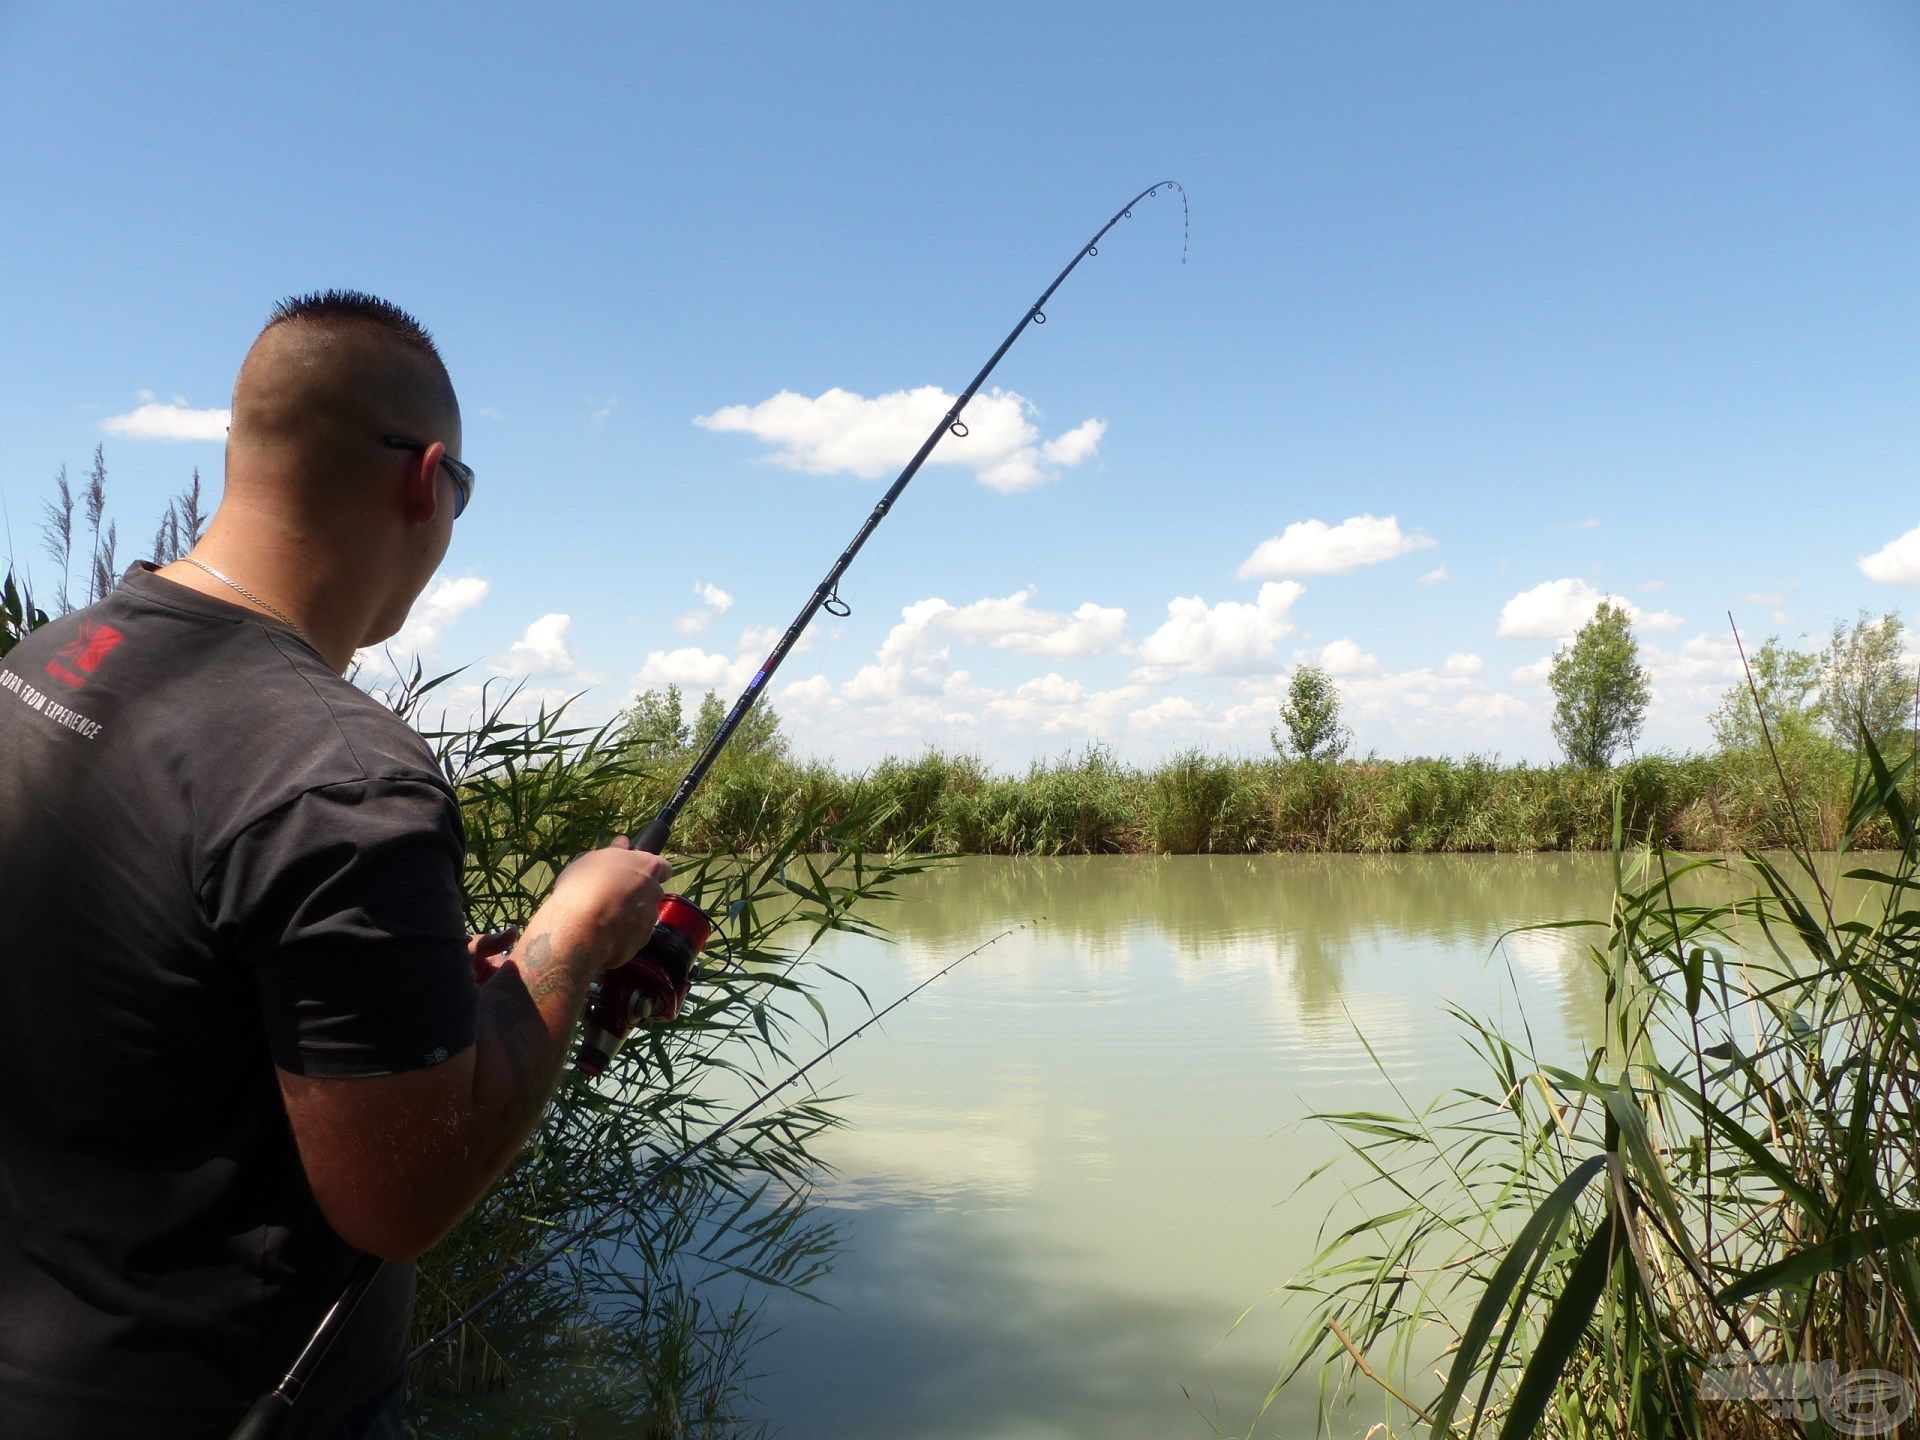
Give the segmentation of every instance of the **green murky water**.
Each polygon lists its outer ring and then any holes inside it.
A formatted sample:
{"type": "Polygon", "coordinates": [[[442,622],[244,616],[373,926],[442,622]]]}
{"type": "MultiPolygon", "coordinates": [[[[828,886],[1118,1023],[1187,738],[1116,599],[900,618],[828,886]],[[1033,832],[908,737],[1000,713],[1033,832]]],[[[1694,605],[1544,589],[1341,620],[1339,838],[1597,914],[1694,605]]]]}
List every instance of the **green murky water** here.
{"type": "MultiPolygon", "coordinates": [[[[1528,922],[1606,913],[1611,874],[1604,856],[1126,858],[970,860],[915,881],[891,918],[897,944],[839,940],[822,957],[863,984],[878,1004],[1008,925],[1027,925],[933,987],[835,1060],[848,1128],[819,1147],[836,1172],[821,1196],[844,1226],[846,1245],[814,1303],[781,1297],[767,1311],[772,1333],[753,1354],[755,1408],[788,1440],[1192,1436],[1247,1433],[1298,1333],[1298,1313],[1265,1296],[1309,1259],[1323,1224],[1346,1213],[1339,1179],[1299,1184],[1334,1148],[1307,1112],[1413,1104],[1481,1074],[1445,1005],[1528,1022],[1543,1054],[1572,1056],[1598,1036],[1600,989],[1569,931],[1498,938],[1528,922]]],[[[1316,1394],[1311,1380],[1281,1393],[1256,1433],[1311,1434],[1316,1394]]],[[[843,1026],[865,1013],[845,992],[830,1002],[843,1026]]]]}

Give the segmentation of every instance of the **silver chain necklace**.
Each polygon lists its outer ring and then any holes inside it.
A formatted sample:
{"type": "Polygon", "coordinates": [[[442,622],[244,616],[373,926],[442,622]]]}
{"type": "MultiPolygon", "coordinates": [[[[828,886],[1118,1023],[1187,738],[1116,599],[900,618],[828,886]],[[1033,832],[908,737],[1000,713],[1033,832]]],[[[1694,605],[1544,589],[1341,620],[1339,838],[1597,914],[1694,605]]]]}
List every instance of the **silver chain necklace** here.
{"type": "Polygon", "coordinates": [[[317,650],[318,646],[300,626],[282,611],[217,569],[191,556],[179,556],[183,562],[200,569],[283,622],[312,647],[317,650]]]}

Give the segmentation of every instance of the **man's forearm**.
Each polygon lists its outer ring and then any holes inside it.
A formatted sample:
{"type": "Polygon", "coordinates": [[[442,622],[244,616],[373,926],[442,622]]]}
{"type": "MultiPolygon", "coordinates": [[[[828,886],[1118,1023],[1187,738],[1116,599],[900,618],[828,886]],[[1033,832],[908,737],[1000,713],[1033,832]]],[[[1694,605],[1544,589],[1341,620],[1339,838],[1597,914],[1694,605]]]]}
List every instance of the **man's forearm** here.
{"type": "Polygon", "coordinates": [[[543,927],[537,914],[526,936],[480,992],[473,1083],[474,1120],[487,1132],[488,1183],[505,1169],[532,1133],[558,1084],[589,986],[604,964],[591,948],[555,927],[543,927]]]}
{"type": "Polygon", "coordinates": [[[327,1220],[347,1243],[391,1261],[414,1258],[445,1235],[508,1167],[533,1131],[556,1088],[587,991],[606,965],[629,958],[648,936],[670,868],[656,856],[633,853],[621,842],[578,858],[557,880],[554,892],[528,923],[523,941],[480,990],[476,1043],[440,1064],[358,1079],[323,1080],[279,1071],[279,1083],[310,1186],[327,1220]]]}

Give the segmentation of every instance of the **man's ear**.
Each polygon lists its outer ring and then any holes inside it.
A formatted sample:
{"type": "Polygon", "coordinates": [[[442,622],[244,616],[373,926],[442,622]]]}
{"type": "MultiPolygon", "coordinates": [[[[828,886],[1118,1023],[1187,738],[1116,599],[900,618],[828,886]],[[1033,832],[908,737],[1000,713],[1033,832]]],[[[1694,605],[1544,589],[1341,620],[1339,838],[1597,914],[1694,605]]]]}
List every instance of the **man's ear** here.
{"type": "Polygon", "coordinates": [[[404,475],[401,494],[403,513],[408,520],[420,524],[430,524],[434,519],[440,504],[438,483],[440,463],[445,451],[444,443],[435,440],[421,454],[408,456],[410,463],[404,475]]]}

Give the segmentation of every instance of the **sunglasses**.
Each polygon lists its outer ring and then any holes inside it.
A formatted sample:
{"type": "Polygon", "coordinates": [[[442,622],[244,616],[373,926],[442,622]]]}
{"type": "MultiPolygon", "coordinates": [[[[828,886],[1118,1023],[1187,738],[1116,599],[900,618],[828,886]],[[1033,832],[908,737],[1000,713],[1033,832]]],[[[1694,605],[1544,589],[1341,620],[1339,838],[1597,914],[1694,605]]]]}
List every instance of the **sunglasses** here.
{"type": "MultiPolygon", "coordinates": [[[[458,519],[470,502],[475,486],[475,471],[464,462],[444,453],[440,461],[454,481],[456,495],[453,518],[458,519]]],[[[423,454],[429,447],[428,442],[420,442],[396,435],[384,435],[382,441],[388,448],[423,454]]]]}

